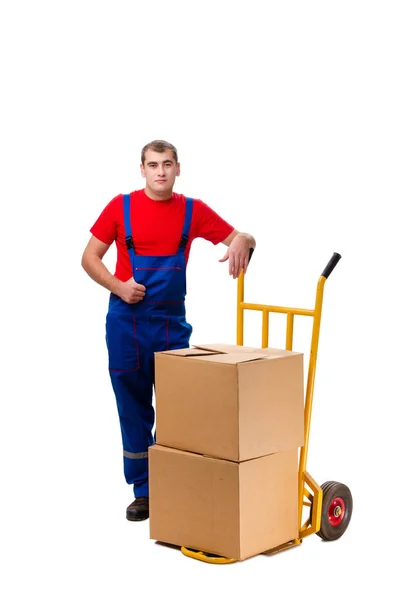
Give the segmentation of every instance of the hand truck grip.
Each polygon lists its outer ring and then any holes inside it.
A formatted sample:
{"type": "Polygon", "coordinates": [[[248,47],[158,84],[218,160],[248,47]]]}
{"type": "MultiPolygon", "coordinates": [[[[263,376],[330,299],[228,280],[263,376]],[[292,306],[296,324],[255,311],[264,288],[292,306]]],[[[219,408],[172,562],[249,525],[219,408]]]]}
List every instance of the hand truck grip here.
{"type": "Polygon", "coordinates": [[[338,262],[341,258],[341,255],[338,253],[334,253],[322,273],[321,276],[325,276],[323,277],[328,278],[336,266],[338,262]]]}

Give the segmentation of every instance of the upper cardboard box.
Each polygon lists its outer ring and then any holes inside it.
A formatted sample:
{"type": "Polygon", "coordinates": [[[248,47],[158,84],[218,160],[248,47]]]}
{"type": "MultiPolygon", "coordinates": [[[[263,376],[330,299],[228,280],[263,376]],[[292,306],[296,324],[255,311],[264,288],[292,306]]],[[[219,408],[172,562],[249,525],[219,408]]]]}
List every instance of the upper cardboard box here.
{"type": "Polygon", "coordinates": [[[223,344],[202,344],[191,348],[155,353],[156,409],[156,438],[158,443],[166,446],[235,461],[242,461],[293,448],[303,445],[304,414],[303,353],[271,348],[264,349],[223,344]]]}

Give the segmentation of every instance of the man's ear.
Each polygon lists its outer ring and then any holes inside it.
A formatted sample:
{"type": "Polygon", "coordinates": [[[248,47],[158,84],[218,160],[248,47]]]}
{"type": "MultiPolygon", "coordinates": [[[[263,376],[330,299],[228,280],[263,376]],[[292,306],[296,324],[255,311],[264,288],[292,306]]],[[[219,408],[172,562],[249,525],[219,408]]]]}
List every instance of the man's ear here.
{"type": "Polygon", "coordinates": [[[145,173],[144,166],[141,163],[140,167],[141,175],[144,179],[145,177],[145,173]]]}
{"type": "Polygon", "coordinates": [[[180,174],[180,163],[177,163],[176,170],[176,176],[179,176],[180,174]]]}

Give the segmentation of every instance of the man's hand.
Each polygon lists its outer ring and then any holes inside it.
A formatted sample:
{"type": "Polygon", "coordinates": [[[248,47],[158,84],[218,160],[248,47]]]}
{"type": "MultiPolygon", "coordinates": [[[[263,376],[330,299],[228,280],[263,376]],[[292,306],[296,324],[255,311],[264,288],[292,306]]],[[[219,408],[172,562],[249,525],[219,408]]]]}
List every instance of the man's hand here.
{"type": "Polygon", "coordinates": [[[255,247],[255,241],[251,235],[243,233],[237,233],[233,238],[224,257],[218,261],[223,262],[229,260],[229,273],[235,279],[239,277],[242,271],[246,273],[248,265],[250,248],[255,247]]]}
{"type": "Polygon", "coordinates": [[[111,274],[103,262],[103,258],[110,246],[102,242],[94,236],[91,236],[82,256],[82,265],[84,269],[93,280],[118,296],[127,303],[131,304],[139,302],[144,298],[146,287],[137,283],[132,276],[128,281],[123,282],[111,274]]]}
{"type": "Polygon", "coordinates": [[[146,287],[142,285],[137,283],[133,277],[125,282],[120,281],[115,292],[122,300],[129,304],[134,304],[144,299],[146,287]]]}

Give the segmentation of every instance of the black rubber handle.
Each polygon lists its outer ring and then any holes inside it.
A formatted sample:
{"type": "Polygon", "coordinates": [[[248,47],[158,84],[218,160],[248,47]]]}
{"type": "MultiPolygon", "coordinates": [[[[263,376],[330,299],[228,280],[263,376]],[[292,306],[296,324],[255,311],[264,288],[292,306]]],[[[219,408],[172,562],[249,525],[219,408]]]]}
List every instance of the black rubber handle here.
{"type": "Polygon", "coordinates": [[[250,248],[249,251],[249,263],[250,261],[254,251],[254,248],[250,248]]]}
{"type": "Polygon", "coordinates": [[[338,253],[334,253],[330,260],[329,261],[321,275],[325,277],[326,278],[328,278],[336,266],[339,260],[341,259],[341,255],[338,253]]]}

